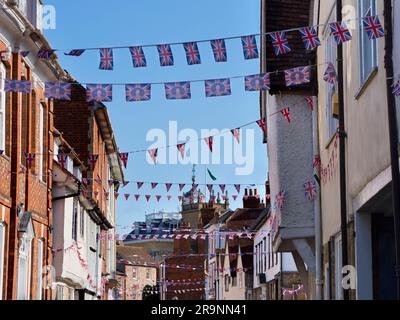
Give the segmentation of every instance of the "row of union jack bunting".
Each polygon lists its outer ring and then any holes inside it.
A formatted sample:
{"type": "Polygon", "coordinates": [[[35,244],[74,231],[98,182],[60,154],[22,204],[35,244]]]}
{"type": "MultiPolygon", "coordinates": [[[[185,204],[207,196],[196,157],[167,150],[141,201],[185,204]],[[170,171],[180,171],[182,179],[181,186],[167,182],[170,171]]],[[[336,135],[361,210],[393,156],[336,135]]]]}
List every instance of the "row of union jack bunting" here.
{"type": "MultiPolygon", "coordinates": [[[[113,96],[113,87],[117,84],[86,84],[86,92],[87,102],[112,102],[113,96]]],[[[172,82],[164,83],[165,95],[167,100],[191,99],[191,82],[199,82],[199,80],[193,81],[172,82]]],[[[54,82],[45,82],[45,94],[46,98],[59,100],[70,101],[72,94],[72,85],[77,85],[72,83],[54,82]]],[[[230,77],[220,79],[204,80],[205,96],[210,97],[227,96],[232,94],[230,77]]],[[[152,83],[143,83],[139,84],[125,84],[125,93],[127,102],[147,101],[151,99],[152,87],[152,83]]],[[[284,71],[286,84],[289,87],[306,84],[310,82],[311,66],[305,66],[290,69],[284,71]]],[[[270,73],[262,73],[244,77],[245,91],[258,91],[270,89],[270,73]]],[[[24,93],[29,94],[32,90],[32,82],[28,80],[15,80],[5,79],[4,88],[4,92],[24,93]]]]}
{"type": "MultiPolygon", "coordinates": [[[[159,55],[159,62],[162,67],[175,65],[174,56],[171,47],[173,45],[182,45],[185,53],[188,65],[196,65],[202,62],[200,51],[198,47],[198,43],[203,42],[209,42],[212,50],[215,62],[228,62],[227,46],[224,40],[240,38],[242,43],[244,59],[248,60],[259,58],[259,53],[256,38],[261,35],[249,35],[224,39],[206,40],[191,42],[169,44],[149,45],[122,47],[118,47],[98,48],[100,56],[99,70],[114,70],[114,57],[113,50],[124,48],[129,49],[131,55],[134,68],[147,67],[147,61],[143,47],[156,47],[159,55]]],[[[304,43],[305,49],[311,50],[321,45],[320,39],[318,35],[318,26],[304,27],[267,33],[264,35],[269,35],[274,51],[277,56],[291,52],[292,50],[286,35],[287,32],[299,32],[304,43]]],[[[370,40],[384,37],[385,33],[378,16],[367,16],[360,19],[361,23],[370,40]]],[[[345,21],[335,22],[329,24],[330,31],[337,44],[343,43],[352,39],[350,31],[345,21]]],[[[41,49],[36,55],[42,59],[50,59],[54,52],[61,50],[51,49],[41,49]]],[[[74,49],[64,54],[70,56],[80,56],[90,49],[74,49]]],[[[30,55],[28,50],[19,52],[24,56],[30,55]]]]}

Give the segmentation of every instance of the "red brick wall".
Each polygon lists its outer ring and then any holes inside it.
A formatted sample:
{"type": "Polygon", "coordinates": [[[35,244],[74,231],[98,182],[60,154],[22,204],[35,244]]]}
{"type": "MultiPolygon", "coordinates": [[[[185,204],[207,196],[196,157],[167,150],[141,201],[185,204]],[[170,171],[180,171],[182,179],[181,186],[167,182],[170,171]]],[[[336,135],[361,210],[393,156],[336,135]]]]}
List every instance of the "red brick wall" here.
{"type": "MultiPolygon", "coordinates": [[[[31,298],[36,297],[38,273],[37,262],[37,241],[42,237],[45,241],[43,265],[51,265],[51,237],[48,226],[51,221],[51,170],[52,158],[49,153],[38,149],[39,143],[39,114],[38,110],[40,101],[45,104],[44,131],[43,137],[45,150],[52,151],[52,133],[53,121],[50,111],[51,105],[44,96],[44,88],[36,84],[31,94],[24,94],[22,107],[20,103],[20,94],[14,93],[7,93],[6,155],[0,158],[0,173],[6,170],[11,171],[7,179],[4,179],[0,185],[0,197],[8,197],[10,210],[7,215],[7,250],[6,254],[8,258],[5,264],[6,276],[4,290],[8,299],[15,299],[17,294],[17,276],[18,242],[17,233],[18,219],[17,215],[19,203],[24,206],[24,211],[30,211],[33,215],[35,234],[32,247],[33,263],[31,270],[31,298]],[[30,171],[25,165],[25,152],[37,153],[35,163],[30,171]],[[43,180],[38,177],[38,166],[40,157],[43,157],[43,180]],[[5,193],[8,184],[9,193],[5,193]]],[[[22,57],[17,54],[13,54],[9,62],[7,78],[33,80],[31,70],[23,62],[22,57]]]]}

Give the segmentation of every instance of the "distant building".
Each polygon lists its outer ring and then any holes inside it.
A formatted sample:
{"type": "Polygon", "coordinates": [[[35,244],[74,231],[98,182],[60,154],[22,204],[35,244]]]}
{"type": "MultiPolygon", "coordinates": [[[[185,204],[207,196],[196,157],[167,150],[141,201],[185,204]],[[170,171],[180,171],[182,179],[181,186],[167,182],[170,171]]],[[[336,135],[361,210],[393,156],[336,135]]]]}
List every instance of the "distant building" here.
{"type": "Polygon", "coordinates": [[[116,290],[117,300],[143,300],[143,289],[148,286],[157,291],[157,287],[158,281],[157,282],[158,267],[160,260],[149,256],[143,248],[121,245],[117,245],[117,270],[119,273],[119,288],[116,290]]]}
{"type": "MultiPolygon", "coordinates": [[[[260,220],[262,220],[268,214],[269,208],[266,208],[264,203],[261,203],[260,198],[257,194],[257,190],[245,190],[245,195],[243,199],[243,208],[236,209],[226,220],[225,225],[227,233],[222,235],[225,240],[224,250],[218,254],[222,256],[220,269],[217,269],[218,286],[215,291],[218,292],[218,300],[253,300],[253,231],[260,220]],[[235,236],[230,238],[229,232],[233,232],[235,236]]],[[[216,234],[213,238],[221,237],[221,234],[216,234]]]]}
{"type": "Polygon", "coordinates": [[[155,213],[146,214],[146,222],[135,222],[133,226],[134,229],[129,233],[123,241],[124,245],[143,248],[149,255],[156,257],[160,257],[172,253],[173,249],[173,239],[165,237],[163,239],[163,235],[168,235],[173,233],[175,229],[177,229],[181,220],[181,214],[172,212],[171,213],[163,212],[159,212],[155,213]]]}

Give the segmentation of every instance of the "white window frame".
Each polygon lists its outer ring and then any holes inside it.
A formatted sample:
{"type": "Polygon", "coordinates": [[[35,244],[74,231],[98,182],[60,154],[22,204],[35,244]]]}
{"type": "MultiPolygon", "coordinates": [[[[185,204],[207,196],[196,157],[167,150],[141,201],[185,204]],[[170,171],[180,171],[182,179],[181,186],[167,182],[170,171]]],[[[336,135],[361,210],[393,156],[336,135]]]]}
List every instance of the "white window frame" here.
{"type": "Polygon", "coordinates": [[[44,149],[44,112],[45,108],[42,103],[39,103],[39,166],[38,171],[39,177],[43,182],[43,160],[44,156],[45,156],[43,151],[44,149]]]}
{"type": "MultiPolygon", "coordinates": [[[[329,142],[336,133],[338,126],[338,119],[333,117],[333,107],[332,100],[337,91],[336,86],[329,83],[325,83],[326,105],[326,112],[325,116],[326,124],[326,142],[329,142]]],[[[327,25],[324,31],[325,47],[325,60],[327,63],[331,62],[337,71],[337,45],[334,39],[331,35],[329,26],[327,25]]],[[[336,7],[335,5],[330,16],[327,24],[331,23],[336,21],[336,7]]]]}
{"type": "Polygon", "coordinates": [[[4,299],[3,298],[3,287],[4,267],[5,249],[5,243],[6,225],[2,222],[0,222],[0,300],[4,299]]]}
{"type": "Polygon", "coordinates": [[[6,133],[5,129],[6,123],[6,94],[4,90],[4,84],[6,76],[6,69],[3,63],[0,63],[0,150],[3,150],[5,153],[5,137],[6,133]]]}
{"type": "Polygon", "coordinates": [[[18,271],[17,300],[29,300],[30,298],[31,269],[31,261],[32,257],[31,256],[32,240],[27,238],[24,236],[21,240],[21,245],[20,243],[18,254],[18,271]],[[25,262],[26,269],[21,268],[23,262],[25,262]]]}
{"type": "Polygon", "coordinates": [[[366,33],[364,29],[361,20],[361,18],[369,15],[374,16],[377,14],[377,9],[376,0],[358,0],[358,14],[360,19],[359,28],[359,50],[360,54],[359,65],[359,76],[360,86],[363,86],[368,80],[374,72],[378,66],[378,53],[377,46],[378,44],[376,40],[369,40],[367,32],[366,33]],[[366,57],[365,52],[370,50],[370,61],[366,61],[366,57]]]}
{"type": "Polygon", "coordinates": [[[38,278],[37,287],[37,295],[36,299],[39,300],[43,299],[42,298],[42,283],[43,263],[44,244],[44,240],[43,239],[39,239],[38,242],[38,255],[37,259],[38,270],[37,274],[38,278]]]}

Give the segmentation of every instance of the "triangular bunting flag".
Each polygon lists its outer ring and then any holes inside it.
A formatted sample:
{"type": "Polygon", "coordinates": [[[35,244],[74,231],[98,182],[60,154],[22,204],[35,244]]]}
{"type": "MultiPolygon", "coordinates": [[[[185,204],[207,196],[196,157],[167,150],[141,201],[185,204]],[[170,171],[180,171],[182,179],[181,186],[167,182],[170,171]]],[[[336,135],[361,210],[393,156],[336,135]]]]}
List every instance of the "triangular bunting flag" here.
{"type": "Polygon", "coordinates": [[[169,183],[164,184],[166,185],[166,189],[168,193],[169,192],[172,186],[172,185],[173,184],[169,183]]]}
{"type": "Polygon", "coordinates": [[[155,149],[148,150],[148,152],[150,156],[154,163],[155,165],[156,163],[158,151],[158,148],[157,148],[155,149]]]}
{"type": "Polygon", "coordinates": [[[178,143],[177,148],[181,155],[182,159],[184,158],[185,150],[185,144],[183,143],[184,144],[179,144],[178,143]]]}
{"type": "Polygon", "coordinates": [[[232,129],[231,132],[236,140],[238,144],[239,142],[240,144],[240,129],[238,128],[234,129],[232,129]]]}

